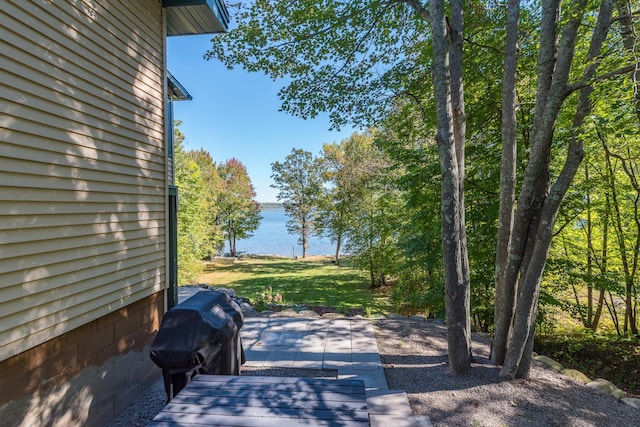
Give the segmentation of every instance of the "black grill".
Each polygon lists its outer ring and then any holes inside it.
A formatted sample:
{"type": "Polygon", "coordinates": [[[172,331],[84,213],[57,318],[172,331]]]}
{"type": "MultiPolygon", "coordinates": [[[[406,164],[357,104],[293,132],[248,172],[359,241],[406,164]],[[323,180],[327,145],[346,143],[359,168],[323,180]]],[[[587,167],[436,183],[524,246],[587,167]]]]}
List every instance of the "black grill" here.
{"type": "Polygon", "coordinates": [[[225,292],[215,291],[200,291],[185,301],[169,310],[164,316],[159,330],[152,344],[150,358],[162,369],[165,388],[169,402],[198,373],[218,375],[240,375],[241,365],[246,362],[240,336],[240,330],[243,324],[243,315],[241,309],[225,292]]]}

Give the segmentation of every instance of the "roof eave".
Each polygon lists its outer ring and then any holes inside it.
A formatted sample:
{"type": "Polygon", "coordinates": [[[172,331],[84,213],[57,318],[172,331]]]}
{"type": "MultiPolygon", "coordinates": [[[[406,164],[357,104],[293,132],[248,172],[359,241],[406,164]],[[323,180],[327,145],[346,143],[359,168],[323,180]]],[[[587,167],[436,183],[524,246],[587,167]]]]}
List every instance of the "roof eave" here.
{"type": "Polygon", "coordinates": [[[223,0],[163,0],[162,3],[166,10],[167,26],[167,35],[171,36],[197,34],[211,34],[225,32],[228,30],[229,18],[228,12],[223,0]]]}
{"type": "Polygon", "coordinates": [[[173,101],[192,100],[192,96],[188,92],[172,74],[167,70],[167,81],[169,96],[173,101]]]}

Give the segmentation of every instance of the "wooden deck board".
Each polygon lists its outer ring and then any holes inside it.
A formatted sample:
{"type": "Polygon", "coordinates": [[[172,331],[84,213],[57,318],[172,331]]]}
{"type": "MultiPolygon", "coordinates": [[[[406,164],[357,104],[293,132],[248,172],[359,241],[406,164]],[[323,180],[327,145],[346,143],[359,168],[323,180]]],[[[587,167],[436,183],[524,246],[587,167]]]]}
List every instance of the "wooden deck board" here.
{"type": "Polygon", "coordinates": [[[306,425],[313,426],[369,426],[364,383],[360,380],[349,380],[267,377],[245,376],[247,377],[199,375],[184,388],[154,419],[149,425],[150,427],[203,426],[275,426],[282,427],[306,425]]]}
{"type": "MultiPolygon", "coordinates": [[[[245,407],[265,406],[271,408],[283,408],[287,407],[303,409],[331,409],[336,406],[323,400],[319,400],[308,398],[300,398],[290,397],[284,398],[280,395],[271,395],[264,397],[245,397],[213,396],[205,396],[191,395],[183,396],[179,395],[171,401],[169,405],[198,405],[205,408],[219,406],[234,406],[245,405],[245,407]]],[[[343,401],[341,406],[344,410],[363,411],[367,411],[367,406],[360,400],[354,400],[350,401],[343,401]]]]}

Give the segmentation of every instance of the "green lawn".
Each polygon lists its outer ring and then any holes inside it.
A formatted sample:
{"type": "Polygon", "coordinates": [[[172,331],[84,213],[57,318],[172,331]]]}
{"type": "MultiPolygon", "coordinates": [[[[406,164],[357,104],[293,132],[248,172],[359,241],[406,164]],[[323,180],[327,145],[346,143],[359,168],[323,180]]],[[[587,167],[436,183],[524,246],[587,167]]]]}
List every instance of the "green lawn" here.
{"type": "Polygon", "coordinates": [[[198,279],[198,283],[204,283],[215,286],[233,288],[239,296],[249,298],[253,303],[267,289],[271,287],[274,293],[280,293],[284,298],[285,305],[320,305],[338,308],[369,308],[371,312],[384,313],[391,311],[391,305],[388,297],[380,292],[371,290],[365,274],[348,266],[335,266],[328,257],[313,257],[309,259],[293,259],[270,257],[243,257],[235,261],[221,260],[207,264],[205,274],[198,279]]]}

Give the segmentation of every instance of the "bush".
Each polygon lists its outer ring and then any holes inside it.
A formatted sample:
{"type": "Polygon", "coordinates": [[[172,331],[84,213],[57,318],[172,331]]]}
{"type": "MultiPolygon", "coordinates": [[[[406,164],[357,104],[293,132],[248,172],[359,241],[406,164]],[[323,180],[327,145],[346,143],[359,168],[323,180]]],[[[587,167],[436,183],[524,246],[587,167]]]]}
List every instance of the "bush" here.
{"type": "Polygon", "coordinates": [[[268,310],[274,305],[284,305],[284,299],[281,293],[274,293],[272,287],[268,287],[261,293],[256,295],[256,299],[253,305],[254,310],[259,311],[263,311],[268,310]]]}
{"type": "Polygon", "coordinates": [[[440,283],[432,285],[424,281],[405,279],[401,279],[391,290],[391,299],[397,311],[407,314],[414,313],[422,313],[427,315],[427,317],[444,318],[445,313],[444,300],[444,284],[440,283]]]}

